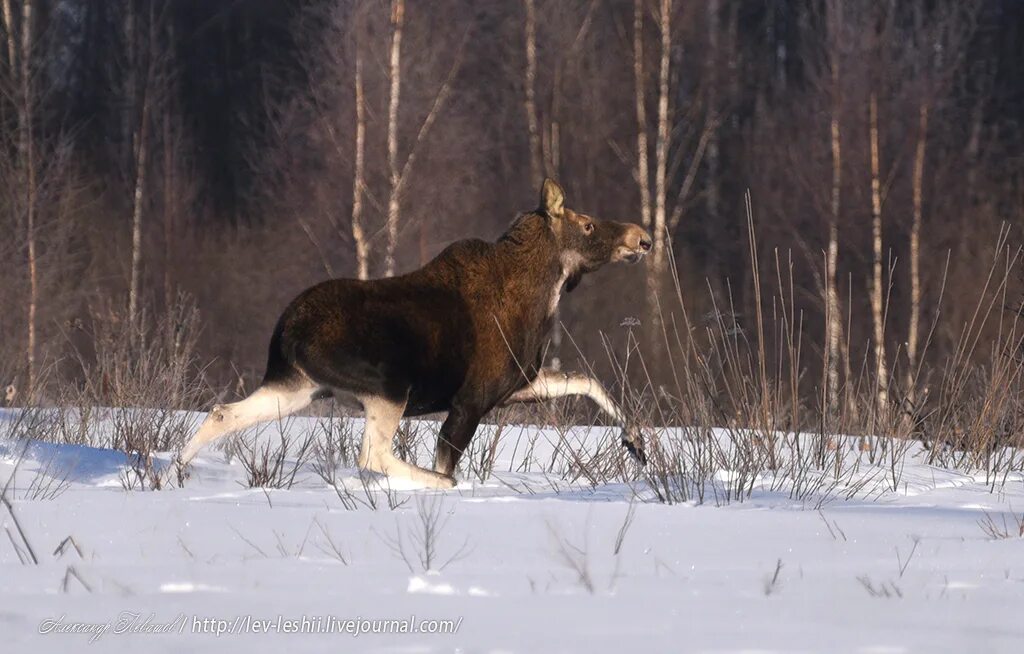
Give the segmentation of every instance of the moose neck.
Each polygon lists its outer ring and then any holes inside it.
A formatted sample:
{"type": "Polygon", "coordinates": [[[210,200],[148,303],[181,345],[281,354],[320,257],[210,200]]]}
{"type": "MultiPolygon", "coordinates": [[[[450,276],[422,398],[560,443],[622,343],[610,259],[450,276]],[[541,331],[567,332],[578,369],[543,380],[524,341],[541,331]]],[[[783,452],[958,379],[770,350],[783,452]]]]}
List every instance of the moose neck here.
{"type": "Polygon", "coordinates": [[[537,214],[526,214],[517,219],[509,229],[499,240],[497,245],[504,255],[500,258],[507,264],[506,274],[515,281],[511,286],[521,293],[534,296],[529,304],[536,306],[545,318],[553,314],[564,287],[572,288],[579,280],[580,262],[578,256],[563,252],[559,246],[557,239],[545,218],[537,214]]]}

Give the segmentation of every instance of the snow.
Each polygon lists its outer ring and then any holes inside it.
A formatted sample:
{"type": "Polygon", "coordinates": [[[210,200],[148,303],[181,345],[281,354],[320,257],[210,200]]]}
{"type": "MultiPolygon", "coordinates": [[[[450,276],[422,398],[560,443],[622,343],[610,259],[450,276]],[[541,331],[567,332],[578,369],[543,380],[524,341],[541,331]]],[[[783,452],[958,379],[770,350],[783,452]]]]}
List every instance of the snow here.
{"type": "MultiPolygon", "coordinates": [[[[185,487],[158,491],[122,490],[125,455],[110,449],[32,441],[20,462],[24,441],[0,440],[0,484],[16,474],[7,494],[40,564],[22,564],[11,541],[18,539],[10,515],[0,507],[0,652],[23,652],[104,651],[279,651],[441,652],[1024,652],[1024,538],[992,538],[978,523],[988,519],[1013,531],[1024,508],[1024,479],[1013,473],[1000,482],[925,465],[920,448],[911,448],[898,484],[874,483],[848,499],[843,491],[798,494],[765,478],[744,501],[660,504],[642,483],[584,483],[543,469],[560,442],[596,446],[616,435],[601,428],[579,428],[561,439],[550,430],[530,427],[504,435],[492,477],[483,482],[465,474],[454,491],[427,491],[396,481],[388,492],[350,468],[338,470],[338,481],[357,498],[371,492],[378,500],[376,510],[361,502],[349,511],[332,488],[303,466],[292,489],[247,489],[242,464],[213,449],[202,452],[185,487]],[[385,620],[408,621],[418,633],[355,633],[385,620]],[[68,488],[48,494],[30,491],[67,478],[68,488]],[[423,526],[432,516],[440,526],[434,539],[425,539],[423,526]],[[458,633],[436,633],[438,620],[452,620],[458,633]],[[389,510],[387,495],[402,505],[389,510]]],[[[737,480],[734,471],[718,470],[712,482],[723,489],[737,480]]],[[[289,431],[310,427],[300,418],[284,426],[289,431]]],[[[858,475],[880,475],[884,468],[865,466],[858,475]]],[[[428,433],[438,425],[426,422],[416,426],[428,433]]]]}

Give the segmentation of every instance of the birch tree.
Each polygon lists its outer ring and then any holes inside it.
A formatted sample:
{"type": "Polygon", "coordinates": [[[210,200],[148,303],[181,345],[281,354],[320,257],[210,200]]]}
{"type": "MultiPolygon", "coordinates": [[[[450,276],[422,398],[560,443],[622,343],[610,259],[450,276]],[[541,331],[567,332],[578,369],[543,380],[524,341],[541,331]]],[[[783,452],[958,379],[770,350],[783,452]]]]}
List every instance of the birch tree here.
{"type": "MultiPolygon", "coordinates": [[[[660,47],[656,94],[657,108],[655,129],[653,181],[649,173],[648,154],[649,142],[646,109],[646,83],[644,67],[644,2],[636,0],[634,4],[633,45],[634,102],[637,128],[637,158],[635,174],[640,191],[640,210],[642,223],[653,235],[653,249],[647,267],[647,301],[649,314],[656,325],[659,321],[658,298],[662,281],[668,271],[670,236],[679,227],[687,200],[693,190],[704,154],[717,128],[717,119],[713,114],[706,117],[693,152],[684,152],[682,148],[673,148],[676,135],[684,130],[673,119],[672,93],[673,0],[659,0],[657,20],[660,47]],[[674,197],[669,198],[669,187],[688,153],[689,161],[674,197]]],[[[656,347],[660,342],[656,327],[652,332],[652,342],[656,347]]]]}
{"type": "MultiPolygon", "coordinates": [[[[367,156],[368,110],[365,63],[367,55],[364,35],[368,29],[368,3],[358,0],[350,5],[340,4],[330,7],[326,16],[327,26],[321,41],[304,62],[310,81],[310,108],[329,148],[323,153],[333,177],[351,175],[349,184],[329,184],[328,206],[322,211],[334,234],[347,246],[351,243],[355,260],[354,276],[361,280],[370,279],[374,229],[367,211],[368,200],[371,210],[376,206],[368,186],[367,156]],[[350,171],[346,166],[349,162],[352,166],[350,171]],[[354,113],[347,113],[350,106],[354,113]]],[[[334,277],[334,268],[320,239],[316,236],[314,227],[303,217],[298,221],[319,254],[327,274],[334,277]]]]}
{"type": "Polygon", "coordinates": [[[652,215],[649,180],[646,104],[646,85],[644,73],[644,35],[644,0],[634,0],[633,47],[634,94],[635,98],[637,163],[635,175],[639,190],[641,222],[644,228],[650,231],[652,227],[651,221],[652,215]]]}
{"type": "Polygon", "coordinates": [[[842,316],[837,285],[837,275],[839,244],[838,228],[840,212],[842,173],[840,114],[841,105],[840,84],[839,30],[840,20],[836,3],[832,1],[829,6],[829,54],[831,74],[830,131],[830,143],[832,175],[826,259],[825,320],[825,364],[826,372],[825,405],[831,415],[836,415],[838,408],[840,349],[842,338],[842,316]]]}
{"type": "MultiPolygon", "coordinates": [[[[909,85],[914,96],[912,103],[916,105],[917,120],[912,175],[912,218],[909,243],[910,273],[911,288],[908,327],[906,343],[907,365],[904,382],[908,411],[917,411],[917,378],[920,366],[920,339],[923,292],[921,257],[925,191],[925,172],[930,115],[932,106],[953,79],[962,64],[966,46],[975,30],[980,4],[972,2],[958,3],[952,2],[929,9],[923,6],[915,6],[913,27],[914,39],[909,41],[910,47],[907,53],[911,60],[909,65],[904,67],[904,74],[915,80],[909,85]]],[[[969,143],[975,142],[977,131],[972,128],[969,143]]]]}
{"type": "Polygon", "coordinates": [[[537,71],[536,24],[536,12],[534,0],[523,0],[524,8],[524,38],[525,46],[524,89],[524,107],[526,115],[530,153],[530,170],[531,188],[535,190],[540,188],[544,174],[543,169],[542,149],[536,101],[537,71]]]}
{"type": "Polygon", "coordinates": [[[358,280],[369,280],[369,246],[363,226],[363,194],[365,190],[365,160],[366,118],[365,95],[363,83],[363,61],[360,46],[361,39],[357,33],[355,40],[354,86],[356,118],[354,146],[353,198],[352,202],[351,229],[355,250],[358,280]]]}
{"type": "Polygon", "coordinates": [[[151,134],[150,126],[154,89],[156,33],[157,19],[152,2],[148,4],[148,16],[141,30],[133,2],[129,0],[126,5],[123,27],[127,53],[127,62],[125,92],[127,103],[125,131],[129,135],[131,182],[131,255],[128,312],[128,322],[134,327],[139,327],[141,280],[143,260],[143,247],[142,238],[147,186],[147,173],[151,134]]]}
{"type": "MultiPolygon", "coordinates": [[[[648,161],[648,144],[646,108],[646,82],[644,70],[644,0],[635,0],[633,28],[633,62],[637,141],[636,179],[640,190],[640,208],[642,225],[652,233],[653,249],[647,268],[647,296],[648,310],[654,322],[658,321],[657,303],[661,280],[667,268],[667,254],[665,250],[667,239],[667,193],[670,137],[670,91],[672,28],[671,18],[672,0],[659,0],[659,11],[657,18],[660,48],[656,98],[657,104],[655,139],[655,167],[652,184],[648,161]]],[[[652,342],[658,342],[654,329],[652,333],[652,342]]]]}
{"type": "Polygon", "coordinates": [[[877,401],[877,412],[884,420],[888,412],[888,370],[886,362],[884,315],[882,258],[883,254],[882,229],[882,202],[877,94],[872,90],[869,99],[869,126],[872,222],[872,277],[870,294],[874,340],[875,370],[877,401]]]}
{"type": "Polygon", "coordinates": [[[29,278],[30,284],[28,314],[28,392],[30,397],[34,394],[36,383],[37,320],[39,277],[37,253],[36,214],[37,186],[36,181],[35,143],[33,137],[33,119],[35,104],[32,82],[33,22],[33,0],[23,0],[22,13],[22,43],[21,62],[22,112],[20,132],[21,136],[19,149],[21,150],[24,169],[26,204],[25,204],[29,278]]]}
{"type": "Polygon", "coordinates": [[[386,224],[385,276],[390,277],[395,273],[395,252],[397,245],[399,222],[401,173],[398,161],[398,116],[401,86],[401,42],[403,33],[405,4],[404,0],[391,0],[391,38],[389,64],[389,75],[390,89],[388,103],[387,148],[387,159],[390,184],[389,188],[386,224]]]}
{"type": "Polygon", "coordinates": [[[905,385],[909,409],[913,411],[916,400],[915,379],[918,361],[918,343],[920,328],[921,304],[921,279],[920,256],[921,232],[923,213],[923,188],[929,109],[928,101],[922,100],[919,106],[917,135],[912,180],[912,222],[910,236],[910,246],[911,304],[906,347],[907,353],[907,365],[905,385]]]}
{"type": "Polygon", "coordinates": [[[396,269],[396,255],[400,226],[400,212],[402,195],[410,173],[413,169],[420,148],[449,98],[453,79],[460,68],[468,34],[463,35],[447,75],[436,94],[432,104],[419,128],[403,163],[399,160],[400,101],[401,91],[402,41],[404,28],[405,0],[391,0],[391,34],[389,64],[389,83],[387,137],[387,161],[389,182],[386,221],[386,238],[384,262],[386,277],[394,276],[396,269]]]}
{"type": "Polygon", "coordinates": [[[14,30],[13,13],[11,4],[11,0],[2,0],[2,10],[8,55],[8,64],[11,75],[11,79],[16,79],[17,61],[17,36],[14,30]]]}
{"type": "Polygon", "coordinates": [[[665,250],[666,236],[667,182],[670,129],[669,101],[670,87],[672,36],[671,22],[672,0],[660,0],[660,8],[658,25],[661,45],[658,85],[657,126],[655,152],[654,204],[652,222],[653,249],[649,292],[654,295],[658,292],[661,278],[666,267],[667,258],[665,250]]]}
{"type": "Polygon", "coordinates": [[[35,144],[33,133],[35,106],[35,95],[33,85],[33,73],[34,21],[33,0],[23,0],[21,10],[20,39],[14,20],[14,14],[10,0],[3,0],[2,10],[7,42],[9,71],[11,80],[17,89],[17,96],[14,102],[17,121],[17,149],[16,176],[21,187],[19,195],[21,206],[16,208],[23,212],[27,254],[26,262],[29,284],[27,303],[26,357],[27,371],[27,396],[32,398],[37,381],[37,317],[39,298],[39,278],[37,244],[37,201],[38,197],[35,144]]]}

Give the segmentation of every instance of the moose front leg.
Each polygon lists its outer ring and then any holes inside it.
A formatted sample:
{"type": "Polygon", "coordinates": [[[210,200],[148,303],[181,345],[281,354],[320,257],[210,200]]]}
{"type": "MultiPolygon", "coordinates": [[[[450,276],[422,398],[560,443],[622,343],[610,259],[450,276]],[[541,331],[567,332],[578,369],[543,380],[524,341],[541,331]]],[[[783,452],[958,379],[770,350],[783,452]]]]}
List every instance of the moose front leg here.
{"type": "Polygon", "coordinates": [[[629,424],[623,411],[609,396],[600,382],[586,375],[578,373],[565,373],[550,369],[542,369],[534,380],[524,387],[514,392],[503,404],[536,402],[568,396],[587,396],[607,415],[622,427],[622,444],[641,465],[645,465],[647,461],[640,432],[636,426],[629,424]]]}
{"type": "Polygon", "coordinates": [[[435,472],[454,478],[454,473],[460,459],[475,433],[481,418],[480,412],[458,404],[454,404],[440,430],[435,455],[435,472]]]}

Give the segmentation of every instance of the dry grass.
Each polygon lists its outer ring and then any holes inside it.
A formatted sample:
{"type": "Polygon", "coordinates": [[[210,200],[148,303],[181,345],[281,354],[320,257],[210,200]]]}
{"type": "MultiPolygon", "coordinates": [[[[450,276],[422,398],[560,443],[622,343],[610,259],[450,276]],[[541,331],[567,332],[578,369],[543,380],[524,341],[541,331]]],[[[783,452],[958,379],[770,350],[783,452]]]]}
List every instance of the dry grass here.
{"type": "MultiPolygon", "coordinates": [[[[777,251],[762,276],[751,220],[749,232],[755,293],[754,321],[743,317],[727,285],[721,295],[710,290],[703,304],[712,308],[697,315],[678,284],[660,297],[656,339],[634,318],[623,323],[624,345],[606,338],[606,353],[616,380],[609,390],[644,433],[649,464],[641,468],[620,448],[617,431],[600,427],[596,410],[585,401],[572,399],[493,412],[462,460],[460,475],[484,482],[495,478],[500,461],[512,461],[507,472],[542,474],[554,489],[584,489],[612,483],[628,484],[641,502],[723,504],[747,499],[756,491],[775,493],[817,507],[830,500],[899,490],[908,456],[920,456],[932,465],[984,475],[994,491],[1024,469],[1022,403],[1024,329],[1009,290],[1022,254],[1001,234],[989,276],[981,282],[975,308],[961,332],[954,352],[942,366],[901,372],[899,351],[889,372],[891,411],[878,408],[871,362],[865,357],[833,392],[840,399],[834,412],[825,395],[827,373],[802,339],[808,317],[797,309],[790,256],[777,251]]],[[[184,471],[161,468],[162,455],[179,449],[199,422],[187,409],[207,405],[212,395],[195,354],[200,319],[184,299],[165,318],[131,327],[109,314],[95,314],[87,351],[78,350],[73,363],[80,383],[63,385],[60,397],[12,412],[0,426],[0,439],[24,438],[116,448],[128,457],[122,484],[131,489],[159,489],[175,478],[182,484],[184,471]]],[[[242,461],[250,487],[292,487],[304,465],[336,491],[346,507],[378,506],[374,481],[364,479],[363,493],[353,493],[340,483],[336,471],[354,466],[360,437],[356,423],[335,415],[333,409],[297,438],[279,423],[277,441],[237,439],[231,451],[242,461]]],[[[431,464],[437,424],[404,420],[394,441],[398,457],[418,465],[431,464]]],[[[941,300],[917,359],[924,362],[941,313],[941,300]]],[[[25,491],[41,498],[60,491],[60,481],[25,491]]],[[[389,489],[385,489],[389,508],[402,504],[389,489]]]]}
{"type": "Polygon", "coordinates": [[[403,524],[397,517],[394,535],[375,532],[384,544],[400,559],[405,563],[410,573],[414,573],[418,570],[425,572],[440,572],[453,563],[470,555],[472,551],[468,537],[459,546],[449,546],[442,543],[442,534],[452,515],[445,504],[443,495],[437,494],[417,495],[415,499],[416,517],[408,517],[403,524]]]}
{"type": "Polygon", "coordinates": [[[296,482],[299,473],[314,454],[316,437],[312,431],[293,429],[293,419],[279,419],[270,425],[258,428],[253,432],[236,435],[228,441],[228,456],[237,459],[243,467],[247,488],[291,489],[296,482]],[[263,437],[268,429],[274,429],[277,438],[263,437]]]}
{"type": "Polygon", "coordinates": [[[998,520],[990,514],[986,512],[981,520],[979,520],[979,526],[990,539],[997,540],[1016,538],[1024,538],[1024,513],[1019,516],[1015,513],[1011,513],[1009,517],[1003,513],[998,520]]]}
{"type": "MultiPolygon", "coordinates": [[[[938,370],[920,367],[909,375],[899,369],[900,353],[894,354],[889,387],[890,409],[879,408],[869,355],[851,370],[858,371],[833,391],[840,399],[836,412],[825,411],[826,370],[805,362],[804,317],[796,308],[791,260],[776,251],[768,278],[764,279],[755,253],[752,257],[757,320],[744,323],[728,290],[722,298],[709,291],[711,311],[695,319],[677,284],[674,297],[664,293],[657,323],[662,331],[658,340],[645,342],[636,320],[625,321],[626,344],[617,350],[608,338],[607,354],[618,379],[613,391],[633,422],[645,427],[649,464],[641,469],[626,457],[613,435],[590,433],[595,417],[588,406],[571,401],[536,407],[531,414],[497,412],[494,425],[477,437],[463,471],[484,481],[494,472],[499,435],[519,456],[516,472],[542,472],[572,488],[614,483],[630,483],[641,500],[668,503],[741,502],[757,490],[783,494],[816,507],[835,498],[868,497],[900,489],[908,456],[921,456],[930,464],[971,473],[983,472],[994,491],[1023,470],[1021,409],[1024,332],[1012,297],[1007,293],[1020,261],[1020,248],[1009,248],[1005,231],[996,244],[991,273],[978,290],[976,306],[961,334],[953,355],[938,370]],[[540,461],[531,454],[539,438],[553,442],[552,456],[540,461]],[[546,432],[516,433],[515,419],[550,426],[546,432]],[[986,334],[994,332],[984,366],[975,365],[986,334]],[[657,381],[648,360],[669,368],[668,381],[657,381]],[[899,386],[909,378],[912,389],[899,386]]],[[[918,360],[925,360],[942,312],[939,302],[918,360]]]]}

